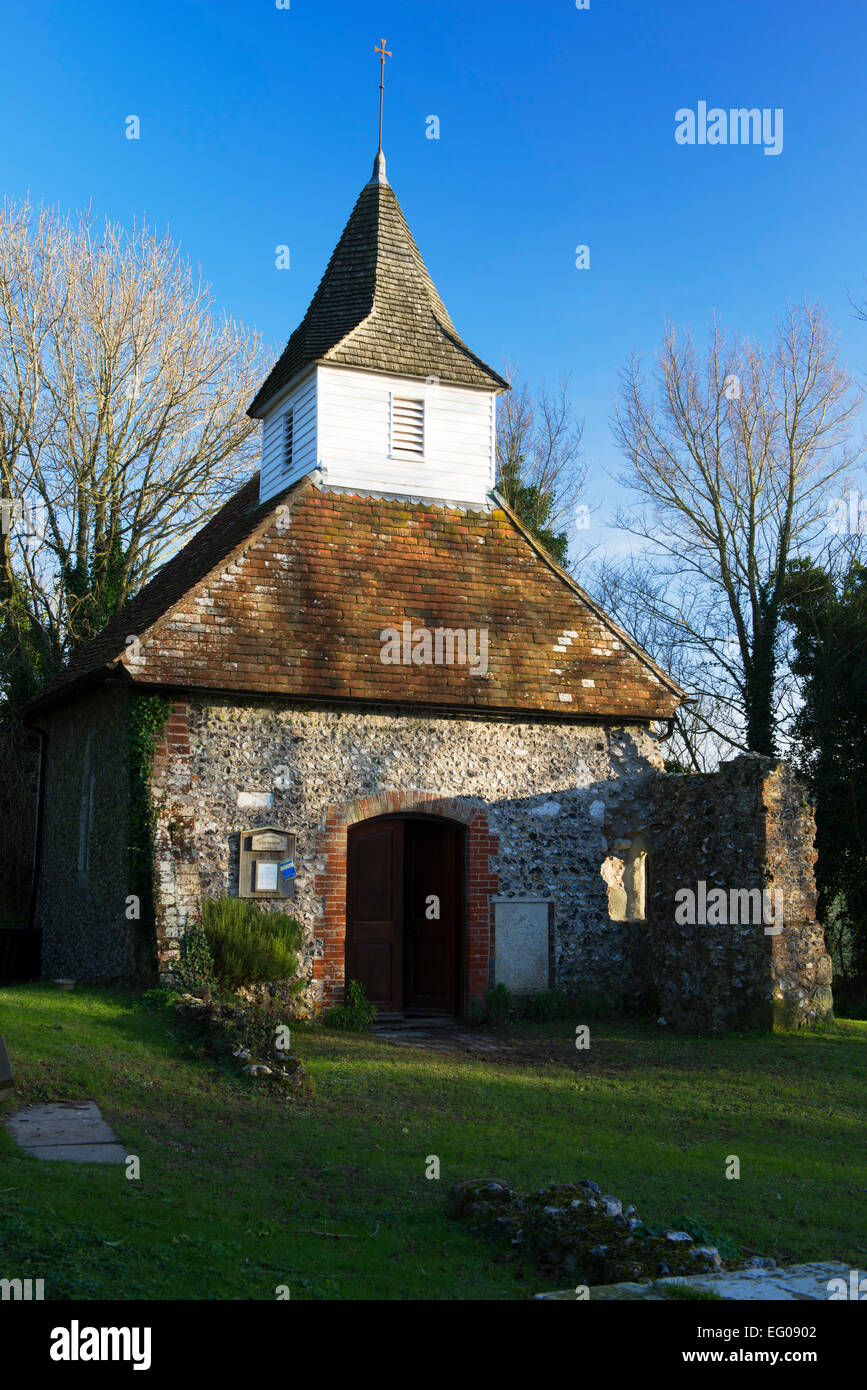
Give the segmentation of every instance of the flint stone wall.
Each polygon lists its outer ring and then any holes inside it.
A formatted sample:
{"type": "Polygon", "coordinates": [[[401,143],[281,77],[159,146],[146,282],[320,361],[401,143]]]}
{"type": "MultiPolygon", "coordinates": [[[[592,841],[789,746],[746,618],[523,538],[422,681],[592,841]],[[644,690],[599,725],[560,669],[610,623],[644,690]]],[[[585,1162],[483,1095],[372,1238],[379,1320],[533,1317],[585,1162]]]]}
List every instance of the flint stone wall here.
{"type": "Polygon", "coordinates": [[[145,925],[126,918],[128,886],[127,846],[129,801],[128,743],[128,697],[125,692],[107,689],[86,694],[44,713],[38,721],[48,734],[45,768],[43,835],[37,890],[35,926],[42,928],[42,975],[47,978],[69,978],[90,982],[141,977],[147,966],[148,943],[144,939],[145,925]],[[95,772],[89,863],[86,871],[79,871],[79,841],[85,755],[90,740],[90,765],[95,772]]]}
{"type": "Polygon", "coordinates": [[[789,767],[752,754],[729,761],[714,774],[655,777],[652,782],[652,812],[650,820],[651,872],[648,915],[652,948],[651,973],[661,1017],[676,1027],[709,1032],[748,1027],[793,1028],[822,1022],[832,1018],[831,963],[816,916],[814,817],[802,788],[789,767]],[[731,890],[757,890],[782,893],[782,929],[777,935],[765,932],[774,922],[679,923],[676,919],[678,889],[697,891],[702,880],[708,893],[722,887],[729,903],[731,890]]]}
{"type": "Polygon", "coordinates": [[[611,837],[621,836],[624,824],[647,820],[649,772],[662,767],[656,738],[643,725],[606,728],[546,721],[467,719],[441,714],[305,708],[194,698],[189,701],[189,793],[174,778],[179,797],[188,798],[201,892],[205,898],[237,893],[240,831],[270,824],[297,832],[295,897],[280,904],[304,925],[301,1010],[308,1013],[321,1001],[321,988],[313,978],[313,961],[322,956],[323,901],[314,884],[326,865],[318,850],[328,808],[393,789],[427,791],[486,807],[500,851],[491,857],[491,869],[499,875],[498,897],[536,896],[553,899],[555,915],[555,984],[572,994],[621,995],[635,1003],[641,994],[645,958],[646,924],[611,922],[602,867],[611,837]]]}
{"type": "MultiPolygon", "coordinates": [[[[45,812],[35,920],[43,929],[43,974],[95,981],[124,977],[140,980],[154,964],[154,926],[160,973],[170,979],[185,928],[197,917],[202,897],[237,893],[240,831],[271,823],[297,833],[295,897],[281,902],[305,927],[299,1012],[312,1012],[321,1001],[324,951],[323,842],[329,810],[388,792],[425,793],[485,809],[496,852],[489,856],[498,900],[537,897],[554,902],[554,984],[574,996],[600,996],[658,1010],[668,1024],[697,1031],[806,1026],[832,1018],[831,964],[815,914],[814,820],[801,789],[788,766],[753,757],[737,758],[709,776],[665,776],[657,738],[643,726],[601,727],[546,721],[475,719],[383,709],[302,708],[199,697],[177,702],[153,761],[155,922],[128,922],[128,693],[107,687],[46,712],[45,812]],[[783,930],[766,934],[764,922],[678,923],[675,894],[701,882],[711,889],[782,892],[783,930]],[[647,920],[622,920],[624,867],[635,844],[648,850],[647,920]],[[96,777],[88,871],[77,870],[82,782],[88,738],[96,777]]],[[[497,953],[491,904],[492,965],[497,953]]]]}

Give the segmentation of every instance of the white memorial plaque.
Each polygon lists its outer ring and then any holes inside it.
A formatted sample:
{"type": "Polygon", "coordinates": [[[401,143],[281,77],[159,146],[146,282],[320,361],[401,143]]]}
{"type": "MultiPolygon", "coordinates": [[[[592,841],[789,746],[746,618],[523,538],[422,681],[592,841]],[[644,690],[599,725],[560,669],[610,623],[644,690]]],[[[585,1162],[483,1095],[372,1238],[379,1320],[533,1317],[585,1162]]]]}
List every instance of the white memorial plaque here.
{"type": "Polygon", "coordinates": [[[260,861],[256,862],[256,892],[275,892],[278,887],[278,866],[277,862],[260,861]]]}
{"type": "Polygon", "coordinates": [[[502,983],[512,992],[518,994],[544,991],[551,988],[549,942],[549,899],[494,899],[495,943],[495,957],[494,974],[496,984],[502,983]]]}

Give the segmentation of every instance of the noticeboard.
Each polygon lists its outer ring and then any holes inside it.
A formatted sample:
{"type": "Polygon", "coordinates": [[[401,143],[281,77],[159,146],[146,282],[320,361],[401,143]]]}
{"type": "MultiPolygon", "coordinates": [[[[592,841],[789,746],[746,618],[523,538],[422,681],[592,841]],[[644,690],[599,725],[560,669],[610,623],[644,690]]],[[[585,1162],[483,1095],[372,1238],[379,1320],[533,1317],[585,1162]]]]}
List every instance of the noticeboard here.
{"type": "Polygon", "coordinates": [[[297,872],[295,857],[296,836],[294,832],[271,826],[249,828],[240,832],[238,896],[242,898],[276,899],[294,897],[294,882],[297,872]],[[286,872],[287,863],[291,868],[291,872],[286,872]]]}

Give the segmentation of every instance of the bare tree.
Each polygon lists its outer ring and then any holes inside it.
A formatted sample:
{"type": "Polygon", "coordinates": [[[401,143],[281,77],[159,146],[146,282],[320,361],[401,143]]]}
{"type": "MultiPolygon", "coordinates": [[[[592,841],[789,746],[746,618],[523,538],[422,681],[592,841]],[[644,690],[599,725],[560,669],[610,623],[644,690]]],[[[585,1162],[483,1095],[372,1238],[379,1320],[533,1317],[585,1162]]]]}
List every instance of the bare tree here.
{"type": "Polygon", "coordinates": [[[590,508],[585,496],[588,470],[581,453],[583,426],[575,420],[568,398],[569,377],[563,377],[554,396],[543,387],[534,396],[528,384],[517,379],[517,369],[506,364],[506,378],[513,383],[511,391],[500,398],[497,427],[497,488],[528,528],[542,541],[560,563],[565,565],[570,541],[586,515],[580,508],[590,508]]]}
{"type": "Polygon", "coordinates": [[[253,465],[256,426],[244,410],[262,374],[259,339],[228,319],[216,319],[208,286],[185,264],[169,238],[135,226],[129,234],[109,222],[98,232],[89,214],[75,221],[27,203],[0,208],[0,497],[5,502],[0,539],[0,598],[6,655],[17,644],[44,675],[107,620],[191,530],[209,516],[253,465]]]}
{"type": "Polygon", "coordinates": [[[692,695],[676,712],[665,758],[670,766],[697,772],[710,772],[718,766],[721,754],[745,747],[713,683],[701,680],[694,648],[670,617],[663,599],[664,583],[652,564],[634,557],[626,559],[602,555],[595,561],[586,577],[586,586],[603,608],[612,614],[629,635],[692,695]]]}
{"type": "Polygon", "coordinates": [[[635,357],[624,372],[614,429],[630,467],[620,481],[638,496],[635,507],[619,511],[617,524],[639,538],[657,579],[646,595],[657,620],[670,624],[690,662],[696,694],[710,698],[724,717],[718,733],[733,745],[773,755],[780,716],[778,688],[783,641],[781,607],[788,560],[834,544],[831,517],[846,475],[864,457],[864,447],[851,445],[850,434],[861,399],[848,372],[840,367],[823,311],[807,304],[788,308],[767,351],[749,341],[733,342],[714,320],[703,362],[690,335],[681,344],[669,326],[659,356],[655,400],[635,357]]]}

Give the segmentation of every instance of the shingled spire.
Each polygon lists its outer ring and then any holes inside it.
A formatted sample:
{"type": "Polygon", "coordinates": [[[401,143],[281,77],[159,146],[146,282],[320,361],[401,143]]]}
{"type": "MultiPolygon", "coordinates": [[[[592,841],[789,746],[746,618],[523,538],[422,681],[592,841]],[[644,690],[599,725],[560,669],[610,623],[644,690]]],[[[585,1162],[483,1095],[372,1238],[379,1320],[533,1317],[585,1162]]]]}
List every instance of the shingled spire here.
{"type": "Polygon", "coordinates": [[[433,376],[444,383],[501,390],[509,384],[472,352],[460,338],[426,268],[397,199],[386,179],[384,154],[377,153],[372,180],[365,185],[304,318],[249,408],[249,415],[260,419],[272,397],[308,366],[318,362],[424,380],[433,376]]]}

